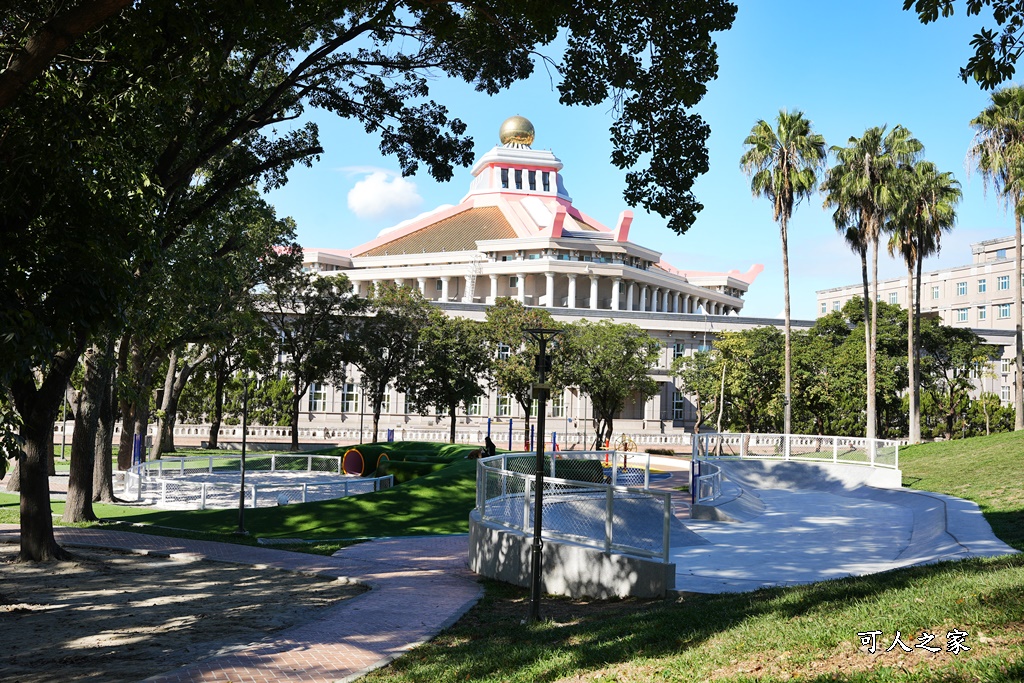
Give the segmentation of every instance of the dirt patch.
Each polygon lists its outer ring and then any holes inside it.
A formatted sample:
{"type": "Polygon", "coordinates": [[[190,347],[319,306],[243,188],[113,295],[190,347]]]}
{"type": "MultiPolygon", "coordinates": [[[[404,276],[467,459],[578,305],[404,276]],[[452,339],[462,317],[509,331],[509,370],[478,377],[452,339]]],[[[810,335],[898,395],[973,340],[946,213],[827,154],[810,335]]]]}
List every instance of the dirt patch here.
{"type": "Polygon", "coordinates": [[[185,557],[165,558],[97,550],[75,550],[77,561],[52,564],[14,563],[17,547],[0,545],[0,627],[5,645],[0,657],[0,680],[10,683],[38,683],[62,681],[137,681],[265,638],[268,634],[315,619],[326,607],[363,592],[364,588],[333,580],[277,570],[199,560],[185,557]]]}

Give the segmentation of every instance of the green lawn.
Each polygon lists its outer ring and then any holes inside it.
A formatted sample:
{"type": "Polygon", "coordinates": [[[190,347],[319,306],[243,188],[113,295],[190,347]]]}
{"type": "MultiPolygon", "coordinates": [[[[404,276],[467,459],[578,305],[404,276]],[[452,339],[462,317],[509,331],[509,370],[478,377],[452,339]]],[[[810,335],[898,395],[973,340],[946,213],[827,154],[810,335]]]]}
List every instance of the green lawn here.
{"type": "MultiPolygon", "coordinates": [[[[772,589],[737,595],[690,595],[663,601],[620,600],[606,603],[546,598],[541,612],[546,620],[534,626],[521,624],[528,611],[528,594],[521,589],[488,582],[486,599],[443,635],[366,678],[375,683],[426,681],[583,681],[648,683],[652,681],[836,681],[854,683],[922,682],[941,683],[1024,681],[1024,555],[1005,558],[947,563],[786,589],[772,589]],[[923,632],[935,634],[940,653],[883,651],[892,644],[897,629],[911,648],[923,632]],[[968,632],[965,642],[972,650],[955,655],[946,651],[946,634],[955,629],[968,632]],[[859,631],[882,630],[877,655],[860,651],[859,631]]],[[[1001,538],[1021,548],[1021,542],[1023,434],[999,436],[908,448],[900,453],[906,483],[917,487],[977,500],[1001,538]]]]}

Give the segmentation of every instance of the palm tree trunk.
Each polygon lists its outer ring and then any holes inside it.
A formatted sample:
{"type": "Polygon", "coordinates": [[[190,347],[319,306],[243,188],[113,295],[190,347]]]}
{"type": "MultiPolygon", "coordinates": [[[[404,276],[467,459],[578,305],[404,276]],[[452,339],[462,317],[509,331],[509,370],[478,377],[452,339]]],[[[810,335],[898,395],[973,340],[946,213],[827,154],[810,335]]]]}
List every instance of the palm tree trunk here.
{"type": "Polygon", "coordinates": [[[784,286],[784,429],[784,435],[789,435],[791,431],[792,389],[792,366],[790,295],[788,252],[788,234],[786,217],[784,213],[780,218],[780,227],[782,247],[784,286]]]}
{"type": "Polygon", "coordinates": [[[1015,431],[1024,430],[1024,337],[1022,337],[1022,269],[1021,265],[1022,253],[1022,236],[1020,211],[1021,209],[1019,195],[1015,204],[1015,260],[1014,305],[1015,335],[1015,358],[1016,362],[1015,387],[1015,431]]]}
{"type": "Polygon", "coordinates": [[[870,301],[871,321],[865,320],[865,325],[870,328],[866,353],[867,359],[866,425],[866,438],[871,439],[876,438],[876,375],[877,307],[877,293],[878,281],[877,277],[878,255],[878,238],[876,234],[871,238],[872,264],[870,301]]]}
{"type": "Polygon", "coordinates": [[[908,434],[910,444],[920,443],[920,424],[919,419],[915,420],[915,416],[919,415],[916,377],[915,338],[914,272],[913,263],[908,262],[907,267],[908,278],[907,287],[907,307],[908,329],[907,345],[908,353],[909,406],[908,417],[908,434]]]}
{"type": "Polygon", "coordinates": [[[920,440],[921,410],[920,392],[921,380],[921,309],[922,287],[922,266],[923,258],[919,256],[916,263],[916,279],[915,283],[916,293],[914,305],[915,334],[913,340],[913,351],[915,363],[912,381],[912,388],[914,393],[916,413],[911,415],[912,423],[916,428],[919,443],[920,440]]]}

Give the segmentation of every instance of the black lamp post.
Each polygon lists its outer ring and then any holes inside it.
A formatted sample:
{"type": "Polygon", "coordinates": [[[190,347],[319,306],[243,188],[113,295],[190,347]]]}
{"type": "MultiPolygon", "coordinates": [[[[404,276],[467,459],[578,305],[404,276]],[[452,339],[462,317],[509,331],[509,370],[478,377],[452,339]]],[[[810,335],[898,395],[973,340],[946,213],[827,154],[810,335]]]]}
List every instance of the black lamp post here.
{"type": "Polygon", "coordinates": [[[243,389],[242,422],[243,431],[242,435],[239,504],[238,527],[236,533],[242,535],[247,535],[244,525],[245,495],[245,462],[247,438],[247,404],[249,377],[243,373],[242,381],[243,389]]]}
{"type": "Polygon", "coordinates": [[[537,361],[538,381],[533,388],[533,396],[538,399],[538,434],[536,454],[534,493],[535,500],[534,509],[534,534],[531,559],[532,582],[531,587],[531,606],[528,621],[532,623],[538,621],[540,617],[542,566],[542,508],[544,463],[545,418],[547,398],[550,386],[546,383],[550,360],[547,354],[547,344],[561,331],[549,329],[528,329],[524,331],[539,343],[539,350],[537,361]]]}

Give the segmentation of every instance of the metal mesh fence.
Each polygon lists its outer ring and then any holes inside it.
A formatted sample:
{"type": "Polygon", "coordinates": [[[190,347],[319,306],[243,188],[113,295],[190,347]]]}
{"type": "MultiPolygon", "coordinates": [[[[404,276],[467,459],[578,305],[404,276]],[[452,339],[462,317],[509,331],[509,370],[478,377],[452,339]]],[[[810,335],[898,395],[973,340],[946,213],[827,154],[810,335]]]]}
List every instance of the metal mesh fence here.
{"type": "MultiPolygon", "coordinates": [[[[667,551],[665,539],[671,513],[670,494],[626,487],[614,487],[606,483],[545,477],[542,501],[542,529],[544,536],[625,553],[665,558],[667,551]]],[[[495,456],[478,462],[478,504],[482,518],[499,525],[529,533],[534,526],[534,474],[520,471],[525,468],[524,457],[495,456]],[[509,469],[502,469],[503,462],[509,469]]],[[[562,465],[561,461],[556,463],[556,472],[562,465]]]]}
{"type": "MultiPolygon", "coordinates": [[[[334,456],[274,455],[247,456],[245,463],[244,499],[246,507],[265,507],[339,498],[390,488],[395,483],[392,476],[373,478],[350,477],[339,473],[342,459],[334,456]]],[[[170,458],[143,463],[126,472],[124,479],[124,496],[133,500],[145,500],[157,506],[170,509],[238,508],[241,483],[241,457],[170,458]]]]}

